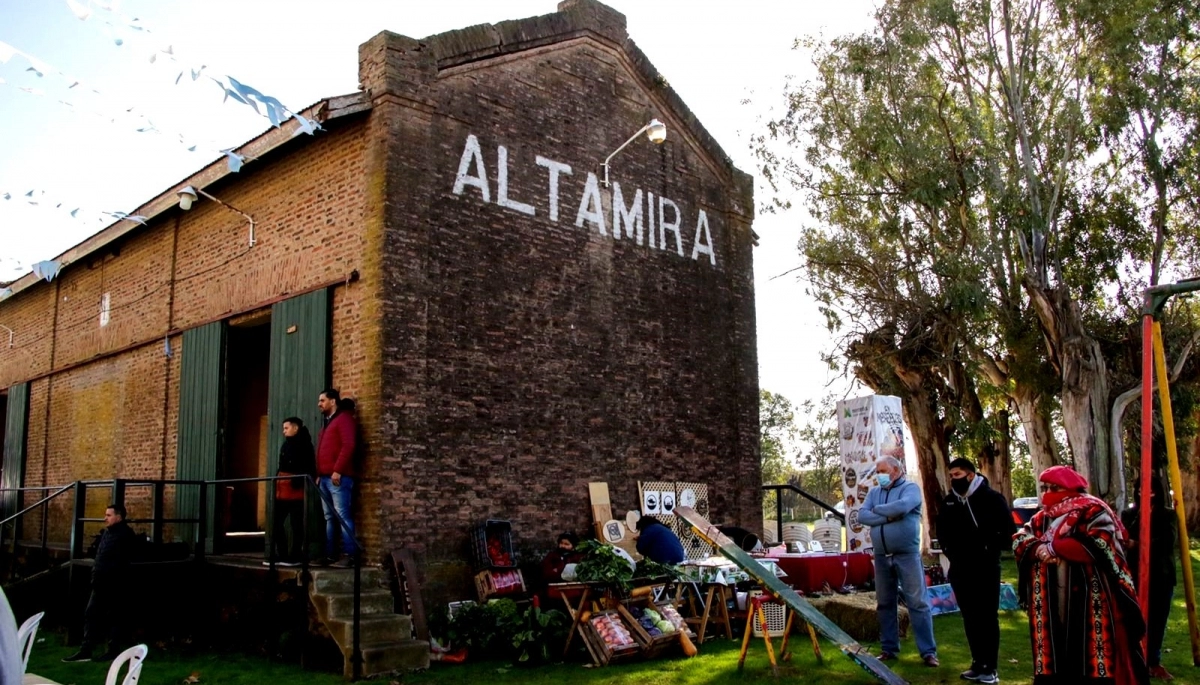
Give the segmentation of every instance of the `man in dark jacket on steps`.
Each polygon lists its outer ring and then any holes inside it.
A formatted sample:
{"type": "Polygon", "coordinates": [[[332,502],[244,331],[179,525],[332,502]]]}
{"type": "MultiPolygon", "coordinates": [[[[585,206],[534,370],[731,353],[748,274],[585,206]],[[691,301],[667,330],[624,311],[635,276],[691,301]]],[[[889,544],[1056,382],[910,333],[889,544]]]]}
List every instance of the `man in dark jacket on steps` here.
{"type": "Polygon", "coordinates": [[[137,541],[136,534],[125,521],[126,509],[122,504],[112,504],[105,510],[105,528],[101,534],[92,570],[92,590],[86,610],[83,639],[78,652],[63,659],[64,662],[80,662],[91,661],[93,648],[107,637],[111,637],[108,651],[96,659],[100,661],[112,661],[129,642],[128,623],[124,618],[130,608],[124,605],[129,601],[128,573],[137,541]]]}
{"type": "Polygon", "coordinates": [[[961,674],[962,679],[980,683],[998,683],[997,666],[1000,634],[998,622],[1001,550],[1011,549],[1015,527],[1008,504],[1003,495],[990,488],[986,478],[977,472],[973,463],[964,457],[950,461],[951,492],[946,496],[937,521],[937,527],[940,545],[950,563],[949,580],[960,610],[972,658],[971,668],[961,674]]]}

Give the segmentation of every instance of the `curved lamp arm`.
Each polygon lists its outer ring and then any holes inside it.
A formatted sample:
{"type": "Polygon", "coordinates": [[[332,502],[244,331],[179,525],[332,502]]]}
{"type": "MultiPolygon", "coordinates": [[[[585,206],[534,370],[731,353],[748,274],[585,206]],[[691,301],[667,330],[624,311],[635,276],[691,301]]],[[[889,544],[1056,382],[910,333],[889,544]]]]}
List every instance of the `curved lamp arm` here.
{"type": "Polygon", "coordinates": [[[660,144],[666,139],[666,125],[657,119],[652,119],[649,123],[640,129],[605,159],[603,163],[604,176],[603,180],[603,184],[606,189],[609,185],[609,164],[611,159],[632,143],[642,134],[646,133],[650,141],[656,144],[660,144]]]}

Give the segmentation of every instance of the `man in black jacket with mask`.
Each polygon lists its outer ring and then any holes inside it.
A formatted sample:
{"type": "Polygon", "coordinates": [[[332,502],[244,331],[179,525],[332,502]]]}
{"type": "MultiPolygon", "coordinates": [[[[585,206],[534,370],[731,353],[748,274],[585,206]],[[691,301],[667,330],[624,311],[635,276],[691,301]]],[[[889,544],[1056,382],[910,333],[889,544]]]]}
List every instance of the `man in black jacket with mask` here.
{"type": "Polygon", "coordinates": [[[961,613],[972,657],[972,667],[960,675],[963,679],[980,683],[998,683],[998,676],[1000,556],[1002,550],[1011,549],[1015,527],[1008,504],[1003,496],[990,488],[985,477],[977,473],[974,463],[964,458],[958,458],[950,461],[951,492],[946,496],[937,521],[939,541],[943,551],[950,563],[949,579],[961,613]]]}
{"type": "Polygon", "coordinates": [[[96,659],[100,661],[112,661],[128,643],[127,624],[123,617],[129,609],[123,605],[128,599],[128,573],[137,541],[136,535],[125,520],[127,511],[122,504],[112,504],[105,511],[105,528],[101,534],[92,570],[92,590],[86,610],[83,640],[78,652],[63,659],[64,662],[80,662],[91,661],[93,648],[106,637],[111,637],[108,651],[96,659]]]}

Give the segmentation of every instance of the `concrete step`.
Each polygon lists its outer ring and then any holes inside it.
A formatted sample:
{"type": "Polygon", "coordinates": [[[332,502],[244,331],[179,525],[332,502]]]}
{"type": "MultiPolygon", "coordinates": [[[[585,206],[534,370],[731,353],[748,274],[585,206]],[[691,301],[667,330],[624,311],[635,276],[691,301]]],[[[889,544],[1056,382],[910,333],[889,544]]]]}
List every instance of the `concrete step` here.
{"type": "MultiPolygon", "coordinates": [[[[318,593],[344,593],[353,591],[353,569],[315,568],[310,571],[312,582],[311,587],[318,593]]],[[[372,566],[361,568],[361,585],[364,590],[375,589],[387,586],[387,578],[381,569],[372,566]]]]}
{"type": "MultiPolygon", "coordinates": [[[[323,611],[323,615],[326,620],[337,619],[350,620],[353,616],[354,597],[353,593],[321,593],[312,596],[313,603],[323,611]]],[[[365,591],[361,594],[360,609],[361,615],[391,614],[394,610],[394,601],[390,593],[382,590],[374,590],[369,592],[365,591]]]]}
{"type": "MultiPolygon", "coordinates": [[[[409,616],[397,614],[371,614],[362,616],[360,623],[360,644],[370,644],[386,642],[397,642],[412,639],[412,622],[409,616]]],[[[331,635],[340,646],[349,647],[353,644],[353,621],[349,618],[344,619],[329,619],[325,624],[331,635]]]]}
{"type": "MultiPolygon", "coordinates": [[[[397,671],[408,671],[423,670],[429,668],[429,643],[422,641],[409,640],[400,642],[365,644],[362,648],[364,677],[397,671]]],[[[352,674],[352,666],[348,651],[344,673],[348,679],[352,674]]]]}

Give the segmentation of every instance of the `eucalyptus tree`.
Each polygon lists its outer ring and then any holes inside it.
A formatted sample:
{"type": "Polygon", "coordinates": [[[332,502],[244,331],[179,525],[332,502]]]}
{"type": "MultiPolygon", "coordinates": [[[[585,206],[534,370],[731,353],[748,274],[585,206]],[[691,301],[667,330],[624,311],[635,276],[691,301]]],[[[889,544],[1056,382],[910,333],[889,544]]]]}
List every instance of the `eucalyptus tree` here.
{"type": "MultiPolygon", "coordinates": [[[[757,144],[770,181],[802,188],[814,223],[801,233],[807,277],[856,375],[877,391],[900,393],[922,450],[922,472],[936,479],[952,445],[976,450],[979,458],[1003,452],[1008,421],[1000,415],[1011,405],[1017,411],[1036,471],[1058,461],[1050,418],[1057,409],[1077,468],[1088,474],[1097,492],[1109,491],[1110,354],[1121,354],[1094,334],[1128,321],[1128,300],[1147,261],[1157,275],[1162,248],[1149,252],[1144,222],[1146,192],[1136,185],[1153,160],[1145,141],[1162,143],[1162,127],[1143,141],[1135,165],[1118,166],[1137,145],[1137,112],[1182,111],[1190,95],[1169,99],[1121,80],[1125,99],[1110,97],[1123,52],[1142,50],[1147,64],[1159,64],[1146,46],[1170,31],[1120,29],[1116,24],[1177,3],[1142,1],[1105,19],[1104,3],[1070,0],[893,0],[880,6],[873,31],[814,46],[819,78],[788,92],[789,109],[757,144]],[[775,147],[781,141],[804,150],[800,160],[775,147]]],[[[1182,56],[1196,46],[1177,21],[1169,45],[1182,56]]],[[[1171,182],[1186,188],[1186,172],[1171,182]]]]}

